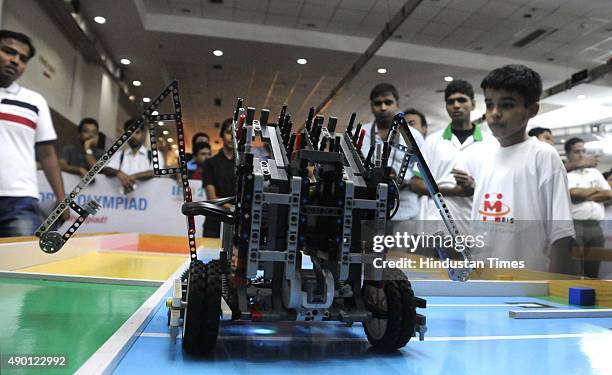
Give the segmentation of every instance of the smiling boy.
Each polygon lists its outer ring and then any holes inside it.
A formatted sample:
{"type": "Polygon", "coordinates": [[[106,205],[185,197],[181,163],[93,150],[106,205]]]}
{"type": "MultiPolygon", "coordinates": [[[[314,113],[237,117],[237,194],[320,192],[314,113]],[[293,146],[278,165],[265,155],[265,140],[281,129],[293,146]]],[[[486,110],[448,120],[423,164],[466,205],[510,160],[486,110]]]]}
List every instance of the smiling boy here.
{"type": "Polygon", "coordinates": [[[561,265],[569,259],[569,243],[575,232],[571,220],[570,202],[566,172],[562,162],[554,147],[527,135],[526,130],[528,121],[538,113],[542,84],[539,74],[526,66],[518,65],[508,65],[491,71],[480,84],[485,96],[486,118],[490,128],[501,147],[491,155],[484,156],[487,160],[475,184],[474,201],[472,216],[475,226],[487,233],[487,249],[480,252],[480,256],[511,260],[525,261],[526,269],[560,271],[561,265]]]}

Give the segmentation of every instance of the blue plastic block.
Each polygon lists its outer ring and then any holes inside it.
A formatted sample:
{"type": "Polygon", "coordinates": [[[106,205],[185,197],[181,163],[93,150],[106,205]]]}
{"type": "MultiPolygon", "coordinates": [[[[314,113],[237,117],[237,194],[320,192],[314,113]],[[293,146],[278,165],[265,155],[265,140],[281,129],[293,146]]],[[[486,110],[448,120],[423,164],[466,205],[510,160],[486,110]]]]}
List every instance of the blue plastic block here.
{"type": "Polygon", "coordinates": [[[595,291],[593,288],[579,287],[569,287],[569,304],[584,306],[591,306],[595,305],[595,291]]]}

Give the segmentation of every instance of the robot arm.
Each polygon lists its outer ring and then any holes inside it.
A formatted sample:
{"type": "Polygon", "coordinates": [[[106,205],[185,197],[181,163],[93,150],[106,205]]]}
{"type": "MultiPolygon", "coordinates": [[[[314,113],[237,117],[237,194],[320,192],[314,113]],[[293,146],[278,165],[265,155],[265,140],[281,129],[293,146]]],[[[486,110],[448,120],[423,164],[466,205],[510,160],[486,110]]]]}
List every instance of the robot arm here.
{"type": "MultiPolygon", "coordinates": [[[[39,238],[39,245],[42,251],[49,253],[54,253],[60,250],[63,246],[77,231],[89,215],[95,215],[100,208],[100,204],[94,200],[90,200],[82,207],[76,203],[76,198],[106,166],[111,158],[142,124],[148,124],[152,152],[153,172],[154,176],[164,176],[174,174],[180,174],[185,202],[192,202],[192,195],[187,178],[186,159],[181,107],[177,81],[172,81],[163,91],[127,129],[117,138],[113,144],[98,160],[65,199],[64,198],[34,234],[39,238]],[[179,150],[179,168],[163,168],[162,157],[158,152],[156,132],[155,128],[158,121],[174,121],[176,125],[179,150]],[[67,209],[71,209],[77,213],[78,217],[64,234],[52,230],[52,226],[67,209]],[[174,112],[166,114],[153,114],[167,98],[171,98],[174,112]]],[[[192,216],[188,216],[188,238],[191,260],[196,259],[195,234],[195,222],[192,216]]]]}
{"type": "MultiPolygon", "coordinates": [[[[419,148],[416,141],[410,131],[402,112],[395,116],[392,128],[388,138],[393,141],[397,133],[401,135],[408,147],[396,143],[392,146],[398,148],[405,152],[404,161],[398,177],[398,185],[402,182],[406,170],[412,159],[416,159],[416,163],[425,183],[430,196],[434,202],[449,234],[455,238],[461,234],[456,225],[451,213],[419,148]]],[[[436,250],[442,260],[449,258],[464,260],[466,265],[471,259],[471,255],[469,249],[461,251],[454,249],[449,250],[438,246],[436,250]]],[[[448,271],[449,278],[456,281],[467,281],[470,275],[473,270],[469,268],[449,268],[448,271]]],[[[437,236],[443,233],[436,233],[437,236]]]]}

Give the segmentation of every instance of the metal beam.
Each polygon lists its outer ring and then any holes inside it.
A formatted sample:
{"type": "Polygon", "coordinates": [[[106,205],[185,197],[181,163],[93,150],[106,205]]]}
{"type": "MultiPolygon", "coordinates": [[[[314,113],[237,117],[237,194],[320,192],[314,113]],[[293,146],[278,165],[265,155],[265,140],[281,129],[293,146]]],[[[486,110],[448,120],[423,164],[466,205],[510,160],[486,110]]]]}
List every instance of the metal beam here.
{"type": "Polygon", "coordinates": [[[557,94],[570,89],[580,84],[592,82],[604,76],[612,71],[612,57],[605,63],[590,69],[585,69],[572,74],[571,77],[566,80],[547,89],[545,89],[540,99],[543,99],[557,94]]]}
{"type": "Polygon", "coordinates": [[[323,101],[316,107],[315,115],[326,109],[331,103],[342,91],[348,83],[350,83],[367,63],[381,47],[393,34],[406,19],[416,8],[423,0],[410,0],[405,3],[390,21],[386,23],[382,30],[377,36],[366,50],[355,62],[350,69],[337,84],[323,101]]]}

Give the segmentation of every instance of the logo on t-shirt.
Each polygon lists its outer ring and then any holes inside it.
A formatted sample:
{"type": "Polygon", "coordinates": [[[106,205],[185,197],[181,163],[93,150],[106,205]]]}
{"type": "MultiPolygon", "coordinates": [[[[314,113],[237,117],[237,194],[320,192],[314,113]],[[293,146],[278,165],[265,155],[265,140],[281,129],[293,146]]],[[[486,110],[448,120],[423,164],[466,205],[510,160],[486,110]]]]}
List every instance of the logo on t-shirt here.
{"type": "Polygon", "coordinates": [[[484,203],[483,208],[478,211],[482,216],[482,221],[487,221],[492,218],[495,222],[501,222],[514,223],[514,218],[508,216],[511,211],[510,207],[502,201],[503,194],[499,193],[495,194],[491,194],[487,193],[484,197],[484,203]],[[496,196],[493,198],[491,197],[496,196]]]}

